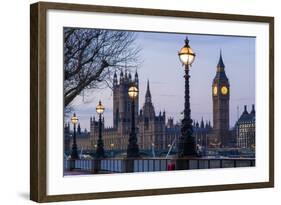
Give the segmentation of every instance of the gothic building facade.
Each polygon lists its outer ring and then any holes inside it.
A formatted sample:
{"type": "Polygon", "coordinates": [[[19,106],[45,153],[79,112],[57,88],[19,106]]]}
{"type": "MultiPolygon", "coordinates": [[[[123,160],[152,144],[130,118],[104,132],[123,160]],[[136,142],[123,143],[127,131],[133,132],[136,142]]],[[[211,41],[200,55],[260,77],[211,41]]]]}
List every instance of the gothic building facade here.
{"type": "Polygon", "coordinates": [[[246,148],[255,149],[255,110],[254,105],[252,105],[252,109],[250,113],[247,111],[247,107],[245,104],[244,109],[244,110],[242,114],[238,120],[235,127],[236,127],[236,131],[237,145],[238,148],[246,148]]]}
{"type": "MultiPolygon", "coordinates": [[[[111,149],[126,150],[127,148],[128,141],[131,128],[131,118],[132,114],[131,105],[131,99],[129,98],[128,91],[129,87],[133,85],[139,88],[138,72],[136,72],[133,79],[130,73],[121,71],[119,81],[115,72],[113,82],[113,127],[103,128],[104,149],[111,149]]],[[[151,149],[153,145],[155,149],[160,149],[164,148],[165,138],[165,112],[157,114],[155,112],[154,106],[152,102],[152,98],[149,85],[149,82],[147,82],[147,88],[145,98],[145,102],[141,109],[139,109],[139,95],[135,101],[135,108],[138,143],[140,149],[151,149]]],[[[90,118],[90,137],[92,146],[95,146],[97,140],[98,134],[98,123],[94,118],[90,118]]]]}
{"type": "MultiPolygon", "coordinates": [[[[135,106],[137,134],[139,148],[142,150],[149,150],[153,149],[158,150],[163,150],[168,149],[173,145],[175,150],[176,149],[181,131],[181,127],[180,123],[174,123],[173,118],[168,118],[166,124],[166,112],[164,111],[156,114],[152,99],[152,96],[148,80],[145,96],[145,102],[139,109],[139,95],[135,101],[135,106]]],[[[125,72],[125,74],[121,71],[119,78],[119,80],[116,73],[114,74],[113,83],[113,127],[104,127],[104,119],[102,119],[102,127],[104,146],[105,150],[126,150],[127,148],[131,125],[131,101],[128,95],[128,90],[131,85],[133,85],[139,88],[139,81],[137,71],[135,74],[133,79],[130,73],[125,72]]],[[[204,122],[202,117],[200,126],[198,122],[193,124],[193,134],[198,145],[206,146],[207,142],[207,136],[212,129],[210,121],[204,122]]],[[[98,136],[98,129],[99,123],[94,117],[90,117],[90,139],[92,148],[96,147],[98,136]]]]}
{"type": "Polygon", "coordinates": [[[153,145],[155,149],[165,149],[165,137],[166,139],[165,126],[166,117],[165,110],[162,114],[161,111],[157,116],[152,102],[152,98],[149,85],[149,80],[147,83],[147,88],[145,96],[145,102],[142,108],[140,111],[138,119],[139,135],[139,147],[142,149],[147,149],[152,148],[153,145]]]}
{"type": "Polygon", "coordinates": [[[229,140],[230,136],[229,127],[229,111],[230,89],[230,84],[225,72],[225,66],[223,61],[221,52],[220,51],[219,63],[218,61],[216,74],[212,84],[212,89],[213,111],[213,126],[212,135],[210,138],[210,146],[216,148],[221,147],[228,147],[229,140]]]}
{"type": "MultiPolygon", "coordinates": [[[[80,123],[78,123],[76,133],[76,140],[77,146],[79,150],[88,150],[92,149],[92,147],[90,141],[90,133],[86,130],[88,129],[84,129],[84,132],[81,128],[80,123]]],[[[73,130],[70,129],[70,125],[69,122],[64,124],[64,152],[66,153],[70,153],[72,147],[73,139],[73,130]]]]}
{"type": "MultiPolygon", "coordinates": [[[[234,137],[235,137],[235,131],[229,129],[229,111],[230,89],[230,84],[225,72],[225,67],[221,52],[219,58],[216,70],[216,74],[213,80],[212,85],[213,117],[213,127],[210,121],[204,123],[203,118],[200,123],[198,122],[193,122],[193,136],[195,139],[197,146],[212,148],[224,148],[237,146],[234,137]]],[[[166,122],[166,111],[156,114],[152,99],[152,96],[148,80],[146,91],[144,104],[140,107],[139,102],[139,95],[135,101],[135,107],[137,135],[139,148],[142,150],[149,150],[153,148],[157,150],[165,150],[174,145],[176,149],[181,132],[181,123],[174,123],[172,118],[168,118],[166,122]]],[[[103,132],[104,147],[107,151],[111,149],[118,150],[126,150],[127,148],[131,125],[131,101],[128,94],[128,90],[131,85],[133,85],[139,88],[139,81],[137,71],[134,75],[134,79],[130,73],[121,71],[119,78],[115,72],[113,79],[113,126],[105,128],[103,123],[102,133],[103,132]]],[[[92,147],[96,146],[98,135],[98,121],[93,117],[90,118],[90,139],[92,147]]],[[[239,148],[244,145],[238,143],[239,148]]],[[[239,129],[239,133],[243,129],[239,129]]],[[[243,141],[241,137],[241,142],[243,141]]]]}

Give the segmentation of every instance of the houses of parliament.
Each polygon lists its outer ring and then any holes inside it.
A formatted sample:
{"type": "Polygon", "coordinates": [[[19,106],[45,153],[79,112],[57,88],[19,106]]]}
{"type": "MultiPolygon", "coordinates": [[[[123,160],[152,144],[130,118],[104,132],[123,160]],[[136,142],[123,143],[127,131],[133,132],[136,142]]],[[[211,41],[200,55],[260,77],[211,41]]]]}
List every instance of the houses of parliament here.
{"type": "MultiPolygon", "coordinates": [[[[246,148],[254,145],[255,134],[255,114],[253,105],[251,115],[245,110],[240,118],[236,123],[234,128],[230,129],[229,124],[230,83],[226,74],[222,54],[220,53],[215,75],[211,87],[213,106],[213,121],[212,126],[210,121],[204,121],[202,117],[200,122],[193,121],[193,136],[197,145],[209,148],[228,148],[237,147],[246,148]]],[[[145,97],[145,101],[143,105],[139,105],[139,95],[135,101],[136,125],[137,131],[138,145],[141,150],[151,150],[152,146],[156,150],[165,150],[174,145],[176,149],[181,132],[181,124],[174,122],[173,118],[166,116],[165,110],[156,114],[153,102],[153,94],[150,89],[149,80],[147,82],[145,97]]],[[[128,89],[132,84],[139,88],[139,81],[137,71],[132,78],[131,73],[121,71],[119,78],[115,72],[113,79],[113,126],[105,128],[103,123],[102,133],[104,144],[104,149],[109,150],[126,150],[128,143],[131,126],[131,101],[128,94],[128,89]]],[[[96,146],[98,137],[98,120],[91,116],[90,121],[90,129],[88,142],[94,150],[96,146]]]]}
{"type": "MultiPolygon", "coordinates": [[[[113,127],[105,128],[103,126],[103,131],[104,149],[113,149],[126,150],[127,148],[128,141],[131,128],[131,118],[132,114],[131,105],[131,100],[128,94],[128,90],[131,85],[135,85],[139,89],[139,84],[138,73],[136,72],[133,79],[130,73],[125,72],[124,74],[121,70],[119,81],[115,72],[114,76],[113,83],[113,127]]],[[[145,102],[141,109],[139,109],[139,95],[135,101],[136,124],[137,130],[138,144],[140,149],[149,149],[153,146],[157,149],[165,149],[168,143],[166,135],[166,116],[165,112],[156,114],[152,100],[152,96],[150,91],[149,80],[147,83],[147,88],[145,96],[145,102]]],[[[90,119],[90,136],[91,142],[94,147],[98,137],[98,120],[97,122],[94,117],[90,119]]]]}

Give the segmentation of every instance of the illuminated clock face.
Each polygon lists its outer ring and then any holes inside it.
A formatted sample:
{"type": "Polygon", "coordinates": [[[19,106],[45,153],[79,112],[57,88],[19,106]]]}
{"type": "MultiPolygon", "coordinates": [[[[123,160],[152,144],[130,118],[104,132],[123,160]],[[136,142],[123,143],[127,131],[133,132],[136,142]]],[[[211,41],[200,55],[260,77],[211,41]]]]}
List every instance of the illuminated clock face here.
{"type": "Polygon", "coordinates": [[[213,88],[213,92],[214,96],[217,96],[217,90],[218,92],[217,86],[214,86],[213,88]]]}
{"type": "Polygon", "coordinates": [[[226,95],[228,92],[228,88],[225,86],[224,85],[221,89],[221,93],[224,95],[226,95]]]}

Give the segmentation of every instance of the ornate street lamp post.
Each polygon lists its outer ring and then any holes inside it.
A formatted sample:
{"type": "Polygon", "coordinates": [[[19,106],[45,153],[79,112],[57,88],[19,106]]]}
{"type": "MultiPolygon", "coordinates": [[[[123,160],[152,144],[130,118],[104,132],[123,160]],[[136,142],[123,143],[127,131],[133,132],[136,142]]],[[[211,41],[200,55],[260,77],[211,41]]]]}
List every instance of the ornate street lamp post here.
{"type": "Polygon", "coordinates": [[[129,143],[127,149],[127,158],[130,158],[139,157],[139,150],[137,142],[136,130],[135,125],[135,99],[137,98],[138,94],[138,88],[135,86],[131,86],[128,91],[129,97],[130,97],[132,101],[131,106],[131,111],[132,115],[131,120],[131,132],[129,138],[129,143]]]}
{"type": "Polygon", "coordinates": [[[103,113],[105,109],[103,105],[102,106],[101,101],[99,101],[99,103],[96,108],[96,111],[99,115],[99,130],[97,145],[96,154],[96,158],[101,158],[105,157],[104,150],[104,144],[102,138],[102,120],[101,118],[103,113]]]}
{"type": "Polygon", "coordinates": [[[77,151],[76,135],[76,124],[78,123],[78,119],[75,113],[74,113],[71,119],[71,121],[74,127],[72,128],[74,128],[73,135],[73,141],[71,155],[71,159],[74,160],[79,159],[78,150],[77,151]]]}
{"type": "Polygon", "coordinates": [[[190,156],[195,156],[196,154],[196,147],[194,139],[192,136],[193,131],[192,127],[192,123],[190,105],[190,101],[189,80],[190,76],[189,74],[189,70],[195,58],[195,54],[190,47],[188,38],[186,36],[184,47],[180,50],[178,54],[181,61],[184,67],[185,71],[185,96],[184,113],[184,117],[182,121],[181,134],[179,141],[178,150],[178,155],[179,157],[190,156]]]}

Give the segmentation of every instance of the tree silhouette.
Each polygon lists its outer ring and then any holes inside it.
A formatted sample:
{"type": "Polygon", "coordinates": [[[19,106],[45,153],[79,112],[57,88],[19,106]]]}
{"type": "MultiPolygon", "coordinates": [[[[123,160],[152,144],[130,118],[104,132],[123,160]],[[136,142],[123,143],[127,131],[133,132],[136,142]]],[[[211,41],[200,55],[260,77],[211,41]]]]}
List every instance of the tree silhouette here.
{"type": "Polygon", "coordinates": [[[139,49],[135,44],[136,35],[134,32],[118,31],[95,29],[73,28],[64,28],[64,107],[68,106],[74,99],[77,96],[84,90],[99,88],[105,85],[110,87],[112,83],[111,82],[112,76],[114,71],[119,70],[125,67],[128,69],[136,68],[139,64],[138,57],[139,49]]]}

